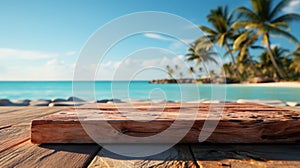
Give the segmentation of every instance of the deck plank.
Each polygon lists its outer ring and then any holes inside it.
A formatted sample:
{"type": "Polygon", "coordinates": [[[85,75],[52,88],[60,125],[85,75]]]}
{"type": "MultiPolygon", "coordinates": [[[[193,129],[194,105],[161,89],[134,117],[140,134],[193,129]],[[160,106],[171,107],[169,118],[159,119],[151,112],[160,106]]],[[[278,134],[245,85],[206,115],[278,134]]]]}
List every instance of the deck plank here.
{"type": "Polygon", "coordinates": [[[131,167],[142,168],[154,167],[161,168],[169,167],[173,168],[182,167],[187,167],[196,168],[196,164],[193,160],[193,158],[188,147],[188,145],[177,145],[162,153],[152,156],[137,158],[126,157],[112,153],[104,149],[103,149],[97,154],[91,163],[88,167],[91,168],[97,167],[98,168],[133,168],[131,167]]]}
{"type": "MultiPolygon", "coordinates": [[[[20,123],[28,122],[29,123],[34,119],[40,117],[59,111],[63,109],[66,109],[66,107],[50,107],[52,108],[46,107],[20,107],[16,108],[11,108],[13,110],[9,111],[5,111],[5,113],[0,113],[0,128],[3,127],[14,125],[20,123]]],[[[2,107],[0,107],[0,110],[6,110],[11,109],[9,108],[2,109],[4,108],[2,107]]]]}
{"type": "Polygon", "coordinates": [[[30,139],[30,123],[22,123],[24,124],[20,124],[9,127],[5,129],[0,130],[0,153],[11,148],[20,144],[21,143],[25,142],[25,141],[30,139]]]}
{"type": "Polygon", "coordinates": [[[23,108],[18,108],[13,110],[10,108],[1,109],[4,111],[4,109],[7,113],[0,114],[0,116],[2,115],[1,121],[6,121],[5,124],[11,124],[11,126],[4,128],[0,130],[0,163],[1,167],[82,167],[87,166],[100,149],[99,145],[91,144],[87,145],[81,144],[74,145],[74,144],[63,145],[53,144],[49,145],[45,144],[41,145],[35,145],[30,142],[30,130],[31,120],[38,117],[53,113],[66,108],[67,107],[51,107],[53,108],[45,107],[25,107],[23,108]]]}
{"type": "Polygon", "coordinates": [[[27,141],[21,144],[6,151],[1,153],[0,162],[1,167],[43,167],[47,168],[52,167],[62,167],[66,168],[83,167],[87,166],[92,159],[96,155],[100,148],[98,145],[92,144],[87,145],[83,144],[78,145],[70,144],[66,145],[54,144],[35,145],[30,142],[31,141],[27,141]]]}
{"type": "Polygon", "coordinates": [[[300,167],[300,145],[296,145],[278,144],[275,145],[265,144],[219,144],[193,144],[191,146],[192,152],[196,160],[199,167],[215,168],[222,167],[247,167],[252,168],[268,167],[289,167],[293,168],[300,167]]]}
{"type": "MultiPolygon", "coordinates": [[[[12,123],[0,130],[0,146],[10,139],[13,146],[6,144],[9,148],[0,153],[0,163],[1,167],[84,167],[89,165],[89,167],[194,167],[198,165],[200,167],[285,167],[300,167],[300,145],[258,145],[260,144],[252,145],[215,145],[208,144],[202,145],[191,145],[192,154],[188,148],[189,145],[177,145],[164,153],[154,156],[146,158],[129,158],[116,155],[109,152],[103,149],[99,152],[100,146],[93,144],[49,144],[37,145],[31,144],[28,140],[22,143],[17,143],[24,137],[28,137],[29,131],[30,120],[38,116],[48,115],[47,109],[56,109],[47,107],[46,108],[30,107],[4,108],[0,107],[0,112],[4,112],[0,118],[11,113],[15,113],[7,118],[12,123]],[[21,119],[24,112],[28,112],[24,120],[21,119]],[[196,158],[197,162],[193,162],[193,156],[196,158]],[[17,118],[15,123],[13,116],[17,118]]],[[[55,113],[50,110],[49,113],[55,113]]]]}
{"type": "Polygon", "coordinates": [[[14,111],[20,110],[24,108],[26,108],[26,106],[0,106],[0,114],[5,113],[11,112],[14,111]]]}
{"type": "Polygon", "coordinates": [[[43,108],[33,107],[13,108],[15,107],[9,108],[2,108],[1,106],[0,111],[5,111],[8,113],[1,113],[0,115],[1,119],[1,124],[3,124],[2,128],[0,130],[0,153],[11,148],[20,144],[30,139],[30,130],[31,120],[35,118],[54,113],[65,108],[59,107],[61,108],[43,108]]]}
{"type": "MultiPolygon", "coordinates": [[[[125,103],[105,105],[94,104],[95,108],[91,108],[92,105],[80,107],[76,112],[72,109],[67,110],[32,121],[31,138],[32,142],[39,144],[40,143],[93,143],[93,141],[86,133],[82,125],[89,130],[95,130],[93,133],[100,136],[108,132],[113,132],[104,137],[99,137],[102,143],[172,143],[174,139],[179,139],[175,136],[181,134],[185,135],[184,130],[189,131],[186,136],[182,136],[181,143],[198,143],[198,137],[201,131],[211,132],[209,124],[205,129],[202,129],[204,123],[206,122],[210,104],[187,104],[183,106],[177,103],[168,103],[165,108],[161,108],[154,104],[155,108],[149,109],[143,104],[134,108],[128,108],[125,103]],[[157,134],[169,128],[172,125],[172,132],[164,139],[160,138],[155,140],[145,139],[141,141],[135,141],[138,139],[128,139],[121,141],[119,137],[119,133],[137,137],[145,137],[157,134]],[[114,131],[108,126],[108,122],[116,131],[114,131]],[[192,113],[198,112],[196,116],[192,113]],[[173,124],[176,119],[176,125],[173,124]],[[181,115],[180,119],[177,118],[181,115]]],[[[211,135],[206,141],[213,143],[296,143],[300,141],[300,113],[285,109],[263,105],[230,103],[225,103],[223,113],[219,114],[218,110],[224,105],[214,103],[211,115],[210,121],[219,124],[213,131],[211,135]]]]}

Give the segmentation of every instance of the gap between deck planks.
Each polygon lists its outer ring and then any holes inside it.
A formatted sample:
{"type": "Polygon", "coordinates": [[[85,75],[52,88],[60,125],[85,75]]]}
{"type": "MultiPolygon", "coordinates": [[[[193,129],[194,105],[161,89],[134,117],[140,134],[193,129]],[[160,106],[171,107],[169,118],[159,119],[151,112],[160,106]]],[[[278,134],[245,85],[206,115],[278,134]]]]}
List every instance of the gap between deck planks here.
{"type": "Polygon", "coordinates": [[[240,168],[241,167],[247,167],[252,168],[279,167],[300,168],[300,145],[278,144],[222,144],[192,144],[191,147],[192,153],[196,160],[199,167],[213,168],[234,167],[240,168]]]}
{"type": "Polygon", "coordinates": [[[178,139],[178,135],[182,134],[182,143],[197,143],[200,132],[208,132],[213,134],[205,141],[215,143],[296,143],[300,141],[300,113],[276,107],[254,104],[250,104],[228,103],[224,104],[191,104],[169,103],[165,105],[155,104],[151,106],[146,104],[137,104],[132,108],[128,107],[131,105],[124,103],[118,104],[91,104],[78,108],[77,111],[71,109],[63,111],[38,119],[32,120],[31,136],[32,143],[93,143],[94,141],[89,135],[93,134],[94,138],[103,143],[172,143],[174,139],[178,139]],[[146,137],[151,136],[166,130],[171,131],[168,135],[154,140],[146,137]],[[127,138],[120,141],[119,132],[131,136],[144,138],[127,138]],[[207,120],[209,124],[213,122],[217,124],[216,130],[210,125],[202,127],[207,120]],[[212,105],[212,112],[208,113],[211,105],[212,105]],[[211,119],[206,117],[211,114],[211,119]],[[217,111],[224,109],[222,113],[217,111]]]}
{"type": "MultiPolygon", "coordinates": [[[[98,168],[140,168],[156,167],[159,168],[172,167],[170,168],[187,167],[194,168],[198,167],[196,162],[193,157],[188,145],[179,144],[179,145],[174,146],[167,150],[161,153],[155,155],[143,157],[129,157],[123,156],[110,152],[105,149],[101,149],[97,155],[95,156],[93,160],[88,167],[91,168],[97,167],[98,168]]],[[[122,145],[122,148],[127,147],[129,154],[130,152],[131,145],[122,145]]],[[[118,147],[118,145],[115,146],[118,147]]]]}
{"type": "MultiPolygon", "coordinates": [[[[296,145],[278,144],[274,145],[266,144],[194,144],[190,145],[186,144],[179,144],[166,151],[157,155],[139,158],[126,157],[115,154],[104,149],[101,149],[90,164],[88,168],[113,168],[134,167],[138,168],[157,167],[161,168],[170,167],[174,168],[181,167],[221,168],[228,167],[249,167],[254,168],[277,167],[281,167],[298,168],[300,165],[300,145],[296,145]]],[[[128,145],[128,153],[130,153],[130,145],[128,145]]]]}

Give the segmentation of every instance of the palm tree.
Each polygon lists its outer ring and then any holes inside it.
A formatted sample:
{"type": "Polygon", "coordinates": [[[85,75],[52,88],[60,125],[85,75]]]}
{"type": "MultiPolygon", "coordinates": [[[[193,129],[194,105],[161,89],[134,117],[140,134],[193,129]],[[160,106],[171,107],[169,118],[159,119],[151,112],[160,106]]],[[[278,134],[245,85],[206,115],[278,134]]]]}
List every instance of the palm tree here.
{"type": "Polygon", "coordinates": [[[237,71],[232,67],[236,66],[232,64],[234,63],[231,62],[223,64],[222,69],[221,67],[221,72],[224,73],[227,78],[237,78],[238,76],[237,71]]]}
{"type": "Polygon", "coordinates": [[[205,38],[209,38],[211,42],[217,44],[222,47],[226,47],[225,48],[230,56],[232,61],[235,66],[236,62],[234,56],[232,52],[231,46],[229,41],[232,40],[232,39],[234,32],[231,26],[233,18],[233,14],[232,13],[228,13],[228,8],[226,5],[223,9],[220,5],[217,9],[213,10],[211,10],[209,15],[208,13],[207,17],[208,21],[212,24],[213,28],[211,28],[204,26],[200,26],[201,30],[206,33],[205,38]]]}
{"type": "Polygon", "coordinates": [[[196,44],[191,44],[186,55],[186,60],[188,61],[192,61],[196,60],[196,66],[197,66],[202,62],[210,62],[210,61],[215,63],[218,64],[216,60],[213,57],[219,54],[215,53],[217,52],[211,51],[211,48],[207,49],[207,48],[198,47],[200,46],[196,44]]]}
{"type": "Polygon", "coordinates": [[[195,71],[193,67],[190,67],[188,71],[191,76],[194,76],[192,75],[196,72],[195,71]]]}
{"type": "Polygon", "coordinates": [[[231,63],[227,63],[223,64],[221,71],[223,73],[225,73],[225,76],[230,78],[233,77],[232,67],[231,63]]]}
{"type": "Polygon", "coordinates": [[[179,68],[180,67],[176,64],[174,67],[174,68],[176,72],[179,68]]]}
{"type": "Polygon", "coordinates": [[[280,15],[283,8],[287,7],[292,0],[284,0],[280,2],[273,8],[272,0],[251,0],[253,10],[245,7],[240,7],[236,9],[239,13],[239,16],[245,20],[238,20],[231,26],[238,29],[241,28],[255,30],[258,35],[262,36],[262,40],[264,44],[265,44],[267,48],[267,52],[269,53],[270,59],[278,74],[280,78],[284,77],[282,70],[279,67],[274,57],[271,47],[270,34],[280,35],[286,37],[294,42],[298,42],[296,38],[285,29],[289,28],[289,23],[293,21],[300,20],[300,15],[293,13],[289,13],[280,15]]]}
{"type": "MultiPolygon", "coordinates": [[[[238,65],[242,64],[243,67],[247,67],[246,65],[250,64],[251,67],[254,72],[254,76],[258,76],[258,72],[254,62],[251,55],[250,54],[249,47],[254,48],[260,48],[259,46],[255,46],[254,44],[257,40],[258,39],[258,35],[254,33],[252,32],[254,31],[245,31],[236,35],[236,37],[233,44],[233,52],[234,52],[238,51],[237,58],[238,65]]],[[[243,69],[242,71],[244,71],[243,69]]]]}
{"type": "Polygon", "coordinates": [[[195,74],[195,71],[193,67],[190,67],[189,69],[189,73],[192,75],[194,72],[195,74]]]}
{"type": "Polygon", "coordinates": [[[291,55],[293,56],[292,61],[292,62],[289,67],[289,68],[295,72],[296,75],[297,73],[300,74],[300,45],[298,45],[295,50],[295,51],[290,54],[291,55]]]}
{"type": "Polygon", "coordinates": [[[181,72],[179,72],[179,79],[182,79],[183,77],[183,73],[181,72]]]}
{"type": "MultiPolygon", "coordinates": [[[[276,78],[278,73],[277,72],[277,71],[273,65],[268,51],[264,51],[259,57],[260,61],[260,63],[259,67],[261,68],[264,75],[270,77],[276,78]]],[[[289,67],[290,62],[286,54],[284,54],[288,52],[288,50],[275,46],[272,50],[273,55],[275,60],[280,68],[281,71],[286,73],[285,74],[287,77],[288,75],[288,70],[285,68],[289,67]]]]}
{"type": "Polygon", "coordinates": [[[174,70],[168,65],[167,64],[166,69],[167,73],[170,78],[175,78],[173,76],[174,70]]]}

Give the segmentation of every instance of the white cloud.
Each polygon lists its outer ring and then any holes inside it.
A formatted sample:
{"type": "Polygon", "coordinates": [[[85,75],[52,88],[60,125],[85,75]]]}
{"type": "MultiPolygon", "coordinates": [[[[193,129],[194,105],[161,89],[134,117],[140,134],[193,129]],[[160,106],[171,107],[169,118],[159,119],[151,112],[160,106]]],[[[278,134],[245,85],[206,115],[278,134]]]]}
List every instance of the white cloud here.
{"type": "Polygon", "coordinates": [[[50,53],[37,51],[25,50],[16,49],[6,48],[0,48],[0,58],[3,59],[5,58],[10,59],[22,59],[29,60],[44,59],[57,57],[60,54],[54,53],[50,53]]]}
{"type": "Polygon", "coordinates": [[[186,43],[188,44],[194,41],[196,39],[179,39],[173,38],[159,34],[155,33],[144,33],[143,35],[149,38],[160,40],[167,41],[169,41],[177,43],[176,45],[178,45],[178,43],[186,43]]]}
{"type": "Polygon", "coordinates": [[[66,54],[62,54],[46,52],[41,51],[25,50],[6,48],[0,48],[0,58],[1,60],[0,65],[1,69],[0,74],[0,80],[73,80],[73,74],[75,65],[73,61],[65,62],[58,57],[66,55],[75,53],[67,52],[66,54]]]}
{"type": "Polygon", "coordinates": [[[167,74],[165,70],[166,66],[169,65],[174,68],[175,65],[177,65],[181,68],[174,74],[179,74],[181,71],[185,76],[189,76],[188,72],[189,66],[185,60],[183,55],[175,56],[170,56],[166,55],[166,56],[150,58],[145,59],[145,58],[134,57],[130,57],[120,62],[120,61],[113,62],[111,61],[104,63],[99,67],[98,72],[96,78],[98,80],[128,80],[132,79],[137,80],[149,80],[153,79],[168,78],[167,74]]]}
{"type": "Polygon", "coordinates": [[[290,13],[299,13],[300,5],[300,1],[298,0],[292,0],[288,6],[284,8],[283,7],[283,12],[290,13]]]}
{"type": "MultiPolygon", "coordinates": [[[[142,54],[137,54],[131,57],[126,58],[123,60],[114,61],[110,60],[103,63],[98,67],[96,63],[82,68],[83,76],[86,76],[87,72],[91,72],[97,68],[98,71],[95,77],[96,80],[128,80],[132,79],[137,80],[147,80],[164,78],[168,78],[166,71],[165,72],[166,65],[170,65],[173,69],[176,64],[181,68],[175,72],[175,76],[181,72],[185,74],[185,77],[189,76],[188,71],[191,63],[187,63],[184,59],[184,55],[179,55],[175,56],[173,52],[162,52],[166,50],[161,50],[163,51],[153,54],[146,53],[142,54]]],[[[10,49],[0,49],[0,56],[1,60],[0,65],[0,80],[72,80],[75,66],[74,61],[64,61],[58,57],[58,54],[52,53],[41,52],[10,49]]]]}
{"type": "MultiPolygon", "coordinates": [[[[155,79],[168,78],[166,71],[166,66],[169,65],[174,69],[175,65],[178,65],[179,69],[175,71],[174,76],[178,76],[181,71],[184,75],[184,77],[191,77],[188,71],[189,67],[194,64],[193,62],[187,63],[183,55],[173,56],[167,55],[163,55],[160,57],[149,57],[145,58],[135,57],[130,57],[122,61],[108,61],[98,66],[94,64],[82,68],[83,76],[82,80],[86,80],[86,74],[95,70],[98,70],[95,77],[95,80],[150,80],[155,79]]],[[[75,64],[72,62],[66,62],[56,58],[46,60],[41,62],[40,60],[32,61],[31,60],[19,61],[18,63],[12,62],[3,63],[0,66],[1,69],[0,74],[0,80],[72,80],[74,71],[75,64]]]]}
{"type": "Polygon", "coordinates": [[[69,51],[64,54],[67,56],[71,56],[76,54],[76,51],[72,50],[73,51],[69,51]]]}
{"type": "Polygon", "coordinates": [[[47,61],[43,61],[41,62],[37,60],[35,61],[30,60],[18,61],[17,60],[13,61],[7,61],[5,64],[1,65],[2,69],[2,71],[0,71],[0,80],[73,80],[74,64],[69,64],[55,58],[47,61]]]}
{"type": "Polygon", "coordinates": [[[174,41],[174,39],[166,36],[160,35],[162,34],[152,33],[144,33],[143,35],[149,38],[160,40],[169,41],[174,41]]]}

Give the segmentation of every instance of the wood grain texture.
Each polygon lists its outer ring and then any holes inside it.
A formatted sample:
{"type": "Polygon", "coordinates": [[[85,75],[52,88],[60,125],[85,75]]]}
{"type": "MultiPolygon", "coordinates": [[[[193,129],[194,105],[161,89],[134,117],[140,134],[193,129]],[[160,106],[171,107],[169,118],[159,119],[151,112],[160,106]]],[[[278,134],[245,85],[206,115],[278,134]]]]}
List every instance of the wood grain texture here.
{"type": "Polygon", "coordinates": [[[294,145],[278,144],[274,145],[266,144],[257,144],[253,145],[245,144],[201,144],[195,145],[191,145],[192,152],[196,160],[199,167],[215,168],[222,167],[235,167],[239,168],[244,167],[254,168],[267,167],[289,167],[293,168],[300,167],[300,145],[294,145]]]}
{"type": "Polygon", "coordinates": [[[83,167],[87,166],[100,149],[100,147],[96,145],[83,145],[85,144],[77,145],[59,145],[55,144],[47,145],[48,144],[40,145],[35,145],[30,143],[30,131],[31,119],[56,112],[60,110],[65,109],[65,107],[53,108],[28,107],[16,108],[8,108],[0,108],[1,114],[1,120],[7,119],[6,123],[7,123],[11,126],[0,129],[0,167],[83,167]]]}
{"type": "Polygon", "coordinates": [[[0,110],[3,113],[0,113],[1,120],[1,124],[7,124],[2,126],[0,129],[0,152],[2,152],[20,144],[30,139],[30,131],[31,119],[50,114],[66,108],[51,108],[19,107],[1,107],[0,110]]]}
{"type": "MultiPolygon", "coordinates": [[[[53,108],[45,107],[19,107],[17,108],[15,107],[10,108],[13,109],[10,111],[8,110],[9,108],[5,108],[5,112],[0,113],[0,128],[3,127],[4,127],[17,124],[22,122],[22,123],[26,122],[30,123],[33,119],[47,115],[59,111],[63,109],[66,109],[66,107],[51,107],[53,108]]],[[[4,107],[0,107],[0,109],[2,108],[4,107]]]]}
{"type": "MultiPolygon", "coordinates": [[[[287,145],[277,144],[272,145],[268,144],[254,144],[250,145],[228,144],[203,144],[191,145],[191,151],[188,150],[189,144],[177,145],[170,150],[158,155],[147,158],[126,158],[118,156],[104,150],[99,151],[100,147],[93,144],[50,144],[36,145],[32,144],[26,139],[29,135],[30,118],[33,118],[48,114],[47,111],[55,108],[23,107],[0,107],[0,116],[10,120],[0,128],[0,149],[7,149],[0,152],[0,167],[78,167],[85,167],[89,165],[89,167],[141,167],[195,167],[195,165],[199,167],[236,167],[240,168],[249,167],[300,167],[299,159],[300,153],[300,148],[298,144],[287,145]],[[29,110],[28,115],[22,121],[22,115],[29,110]],[[197,161],[192,160],[193,155],[197,161]],[[21,140],[25,138],[25,143],[21,140]]],[[[264,118],[256,110],[262,107],[247,107],[235,105],[225,106],[225,108],[233,110],[243,107],[244,112],[251,112],[253,119],[258,118],[264,118]]],[[[290,115],[291,110],[299,110],[299,108],[286,108],[287,110],[281,110],[281,117],[286,117],[287,121],[291,118],[297,119],[298,113],[290,115]]],[[[168,108],[165,112],[174,113],[179,106],[169,104],[174,109],[168,108]]],[[[156,107],[156,109],[153,108],[150,114],[154,114],[157,109],[161,110],[161,107],[156,107]]],[[[268,107],[267,111],[271,112],[275,109],[268,107]]],[[[124,109],[131,110],[128,106],[124,105],[124,109]]],[[[202,111],[208,107],[201,107],[199,111],[202,111]]],[[[107,104],[103,109],[113,106],[107,104]]],[[[117,108],[105,111],[117,111],[117,108]]],[[[195,108],[194,105],[190,106],[186,108],[195,108]]],[[[83,108],[82,109],[90,110],[94,108],[83,108]]],[[[1,117],[0,121],[5,121],[1,117]]],[[[143,108],[141,110],[148,111],[143,108]]],[[[70,113],[70,110],[65,111],[70,113]]],[[[174,117],[174,114],[169,115],[174,117]]]]}
{"type": "Polygon", "coordinates": [[[64,145],[59,145],[53,144],[49,145],[45,144],[40,146],[31,144],[29,140],[26,142],[21,144],[11,149],[1,153],[0,162],[1,167],[21,167],[19,168],[28,167],[43,167],[47,168],[52,167],[61,167],[66,168],[83,167],[87,166],[92,158],[96,155],[100,148],[99,146],[95,145],[83,145],[85,144],[77,145],[72,144],[64,145]]]}
{"type": "Polygon", "coordinates": [[[190,130],[180,142],[185,143],[197,143],[200,131],[209,132],[211,128],[209,125],[204,130],[203,125],[205,121],[216,122],[220,119],[218,125],[206,142],[219,143],[296,143],[300,141],[300,113],[294,111],[262,105],[250,104],[228,103],[223,106],[222,104],[187,104],[181,105],[177,103],[167,103],[163,109],[159,105],[155,104],[150,108],[144,104],[138,104],[133,108],[129,107],[125,102],[118,104],[97,104],[81,107],[77,110],[71,109],[67,110],[32,121],[31,136],[32,143],[92,143],[93,141],[87,134],[82,127],[87,128],[96,138],[99,137],[103,143],[166,143],[173,142],[177,135],[183,134],[185,129],[190,130]],[[127,139],[123,141],[118,138],[120,133],[136,137],[146,137],[154,135],[163,131],[171,127],[171,131],[164,137],[156,140],[144,138],[142,141],[127,139]],[[108,122],[114,129],[113,133],[110,127],[106,127],[108,122]],[[189,126],[195,120],[194,124],[191,125],[191,130],[189,126]],[[217,110],[223,110],[222,114],[217,110]],[[193,119],[195,112],[197,113],[193,119]],[[212,107],[209,113],[210,106],[212,107]],[[210,115],[209,119],[206,118],[210,115]]]}
{"type": "Polygon", "coordinates": [[[5,129],[0,130],[0,153],[11,148],[20,144],[30,139],[30,123],[26,123],[24,124],[20,124],[9,127],[5,129]]]}
{"type": "MultiPolygon", "coordinates": [[[[88,167],[91,168],[97,167],[98,168],[127,168],[125,167],[132,168],[144,168],[153,167],[162,168],[169,167],[173,168],[184,167],[196,168],[196,164],[193,160],[193,157],[188,147],[188,145],[177,145],[162,153],[152,156],[136,158],[132,158],[118,155],[110,152],[104,149],[101,150],[88,167]]],[[[130,152],[130,146],[128,146],[129,150],[130,152]]]]}
{"type": "Polygon", "coordinates": [[[5,113],[6,113],[19,110],[24,108],[24,106],[0,106],[0,114],[5,113]]]}

